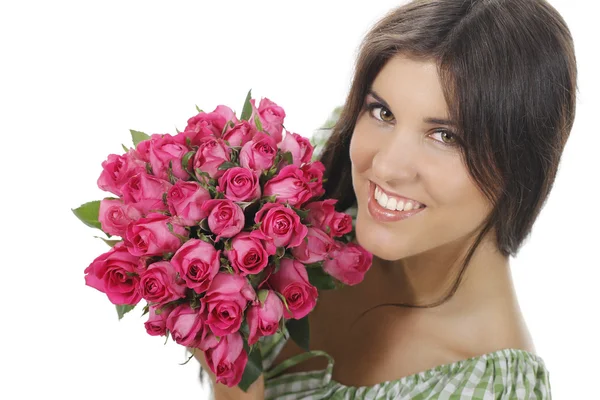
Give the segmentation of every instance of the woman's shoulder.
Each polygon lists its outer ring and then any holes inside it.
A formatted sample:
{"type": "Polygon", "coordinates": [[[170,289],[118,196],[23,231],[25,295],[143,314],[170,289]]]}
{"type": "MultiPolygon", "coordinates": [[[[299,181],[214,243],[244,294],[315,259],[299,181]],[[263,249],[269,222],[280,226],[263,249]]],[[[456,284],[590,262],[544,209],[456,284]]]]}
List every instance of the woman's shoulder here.
{"type": "Polygon", "coordinates": [[[294,356],[276,365],[272,363],[287,341],[287,336],[283,331],[273,336],[264,338],[263,355],[263,365],[265,372],[265,399],[318,399],[333,398],[346,399],[363,398],[384,399],[388,398],[401,399],[429,398],[452,394],[452,398],[461,399],[483,398],[492,395],[496,399],[551,399],[549,373],[542,358],[534,353],[525,350],[508,348],[432,368],[415,374],[369,386],[349,386],[335,381],[332,377],[334,361],[327,353],[320,351],[313,351],[294,356]],[[324,356],[328,359],[327,368],[320,370],[285,373],[286,369],[311,357],[324,356]]]}

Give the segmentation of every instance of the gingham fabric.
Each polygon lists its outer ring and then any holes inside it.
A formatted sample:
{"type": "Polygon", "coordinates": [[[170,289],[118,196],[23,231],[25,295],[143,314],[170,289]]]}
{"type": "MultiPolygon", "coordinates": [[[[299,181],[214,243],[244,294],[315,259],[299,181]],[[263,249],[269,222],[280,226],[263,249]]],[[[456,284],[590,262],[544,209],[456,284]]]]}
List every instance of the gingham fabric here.
{"type": "Polygon", "coordinates": [[[263,366],[265,373],[265,399],[292,400],[348,399],[447,400],[463,400],[472,399],[493,400],[551,399],[549,375],[542,359],[538,356],[522,350],[507,349],[441,366],[413,375],[396,380],[365,387],[349,387],[332,380],[333,359],[323,352],[314,351],[293,357],[272,368],[273,361],[286,342],[285,338],[281,333],[273,336],[263,338],[263,366]],[[307,372],[285,373],[285,369],[317,354],[329,358],[328,367],[324,370],[307,372]]]}

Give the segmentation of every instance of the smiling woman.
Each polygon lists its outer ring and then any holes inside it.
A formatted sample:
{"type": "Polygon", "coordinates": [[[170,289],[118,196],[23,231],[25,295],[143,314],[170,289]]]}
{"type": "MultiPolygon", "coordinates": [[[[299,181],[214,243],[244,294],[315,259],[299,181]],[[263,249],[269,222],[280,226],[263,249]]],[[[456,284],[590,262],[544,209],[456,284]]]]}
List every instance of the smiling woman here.
{"type": "Polygon", "coordinates": [[[353,184],[358,206],[357,233],[359,240],[380,258],[392,261],[418,254],[471,235],[490,212],[491,205],[473,181],[461,157],[459,135],[451,130],[443,88],[435,61],[413,60],[405,56],[397,56],[388,61],[375,80],[365,100],[363,110],[357,120],[350,146],[353,184]],[[391,223],[405,219],[404,223],[391,223]]]}
{"type": "Polygon", "coordinates": [[[372,398],[551,399],[548,369],[536,350],[523,317],[513,285],[509,259],[519,251],[552,188],[561,156],[574,120],[577,70],[571,34],[560,14],[544,0],[464,1],[442,0],[416,1],[391,11],[369,31],[362,43],[350,92],[321,158],[327,169],[326,196],[337,198],[339,210],[357,207],[356,226],[357,241],[376,257],[362,284],[323,294],[310,318],[312,356],[323,356],[309,359],[294,344],[277,335],[265,357],[268,369],[264,383],[266,398],[279,399],[372,398]]]}

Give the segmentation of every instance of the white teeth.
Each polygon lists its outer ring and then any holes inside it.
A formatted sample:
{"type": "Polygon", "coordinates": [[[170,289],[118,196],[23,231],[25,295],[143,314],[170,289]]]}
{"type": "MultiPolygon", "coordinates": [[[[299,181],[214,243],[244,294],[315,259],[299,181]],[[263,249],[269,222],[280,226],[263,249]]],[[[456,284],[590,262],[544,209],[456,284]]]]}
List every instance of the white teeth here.
{"type": "Polygon", "coordinates": [[[397,200],[394,198],[389,198],[385,207],[386,209],[394,211],[395,209],[396,211],[397,200]]]}
{"type": "Polygon", "coordinates": [[[379,203],[384,207],[387,205],[388,198],[387,194],[383,193],[382,192],[379,203]]]}
{"type": "Polygon", "coordinates": [[[401,201],[398,201],[396,208],[397,211],[402,211],[404,208],[404,201],[400,200],[401,201]]]}
{"type": "Polygon", "coordinates": [[[409,211],[420,207],[412,201],[406,201],[397,199],[389,196],[385,193],[377,186],[375,186],[374,197],[377,202],[380,206],[389,210],[404,211],[409,211]]]}

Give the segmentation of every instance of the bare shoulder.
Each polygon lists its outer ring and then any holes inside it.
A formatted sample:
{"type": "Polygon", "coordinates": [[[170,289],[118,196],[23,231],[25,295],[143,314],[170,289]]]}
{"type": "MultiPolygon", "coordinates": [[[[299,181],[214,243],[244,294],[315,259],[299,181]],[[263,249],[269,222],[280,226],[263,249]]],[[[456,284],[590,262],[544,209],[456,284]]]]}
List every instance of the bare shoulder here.
{"type": "MultiPolygon", "coordinates": [[[[378,307],[362,315],[370,306],[366,304],[364,294],[357,290],[323,293],[318,306],[310,316],[311,348],[325,351],[335,359],[332,379],[348,386],[368,386],[387,381],[395,380],[445,365],[509,348],[535,352],[527,327],[516,304],[504,302],[484,302],[470,309],[462,309],[457,312],[449,312],[443,307],[435,309],[416,309],[396,307],[378,307]]],[[[308,360],[291,368],[285,372],[297,372],[321,370],[327,366],[327,360],[321,357],[308,360]]],[[[290,340],[275,360],[274,366],[303,351],[290,340]]]]}

